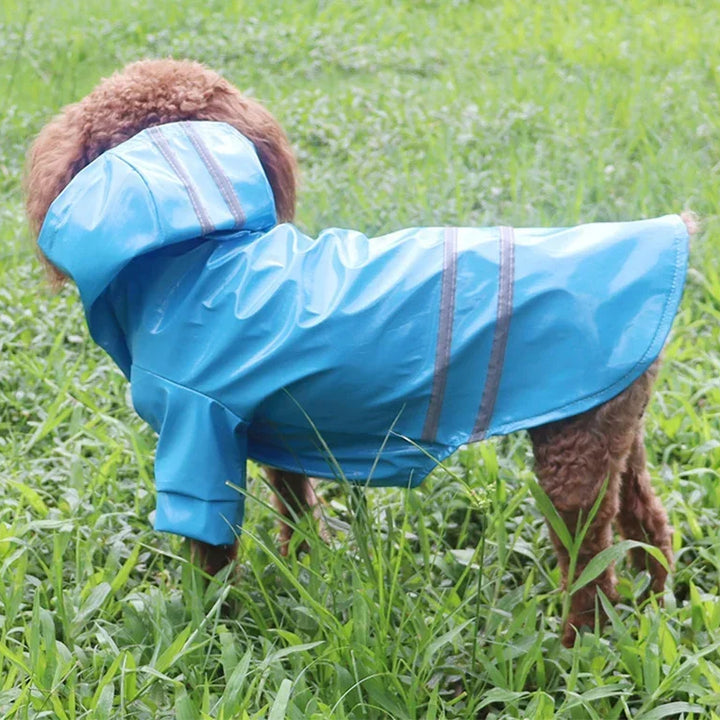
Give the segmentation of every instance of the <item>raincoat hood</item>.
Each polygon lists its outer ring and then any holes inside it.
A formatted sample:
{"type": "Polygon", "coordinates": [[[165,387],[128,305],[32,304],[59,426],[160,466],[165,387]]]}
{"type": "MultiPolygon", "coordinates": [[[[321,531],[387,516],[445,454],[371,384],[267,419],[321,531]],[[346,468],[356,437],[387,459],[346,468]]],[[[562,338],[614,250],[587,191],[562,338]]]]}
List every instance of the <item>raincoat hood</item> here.
{"type": "Polygon", "coordinates": [[[277,225],[271,189],[251,143],[226,124],[202,122],[172,124],[149,129],[103,155],[80,172],[51,206],[38,242],[49,260],[73,278],[79,287],[91,334],[130,379],[135,410],[159,433],[154,475],[158,492],[155,527],[215,544],[232,543],[243,515],[245,468],[247,457],[288,471],[375,485],[416,486],[437,464],[464,443],[576,415],[614,397],[641,375],[659,355],[679,304],[687,266],[688,233],[677,215],[635,222],[590,224],[572,228],[410,228],[375,238],[333,227],[312,238],[290,224],[277,225]]]}
{"type": "Polygon", "coordinates": [[[202,242],[203,238],[232,236],[239,231],[264,231],[274,226],[277,221],[272,191],[253,144],[230,125],[217,122],[181,122],[147,129],[97,158],[78,174],[52,204],[39,235],[38,245],[50,262],[73,279],[79,290],[92,336],[117,362],[128,378],[130,373],[130,360],[123,331],[117,324],[105,322],[113,314],[104,295],[110,284],[132,260],[153,251],[202,242]]]}

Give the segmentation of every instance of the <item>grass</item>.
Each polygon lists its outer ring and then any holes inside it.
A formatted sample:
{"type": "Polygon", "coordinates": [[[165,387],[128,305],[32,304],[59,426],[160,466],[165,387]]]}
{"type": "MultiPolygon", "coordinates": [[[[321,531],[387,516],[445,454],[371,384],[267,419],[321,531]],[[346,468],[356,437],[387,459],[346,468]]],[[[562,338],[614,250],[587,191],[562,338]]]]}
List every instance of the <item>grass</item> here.
{"type": "Polygon", "coordinates": [[[3,718],[245,719],[468,718],[720,718],[720,667],[720,271],[716,203],[720,194],[718,105],[720,8],[714,2],[443,2],[187,2],[3,0],[0,16],[0,712],[3,718]],[[675,526],[676,569],[663,606],[636,603],[648,580],[619,565],[621,599],[604,634],[586,633],[571,651],[558,643],[563,598],[543,519],[536,508],[528,443],[519,435],[463,449],[416,492],[372,491],[363,495],[329,483],[321,489],[336,539],[328,547],[302,522],[311,550],[297,558],[279,558],[268,492],[257,467],[237,567],[210,582],[189,564],[180,540],[151,531],[153,434],[133,415],[121,375],[89,339],[74,291],[50,296],[30,249],[22,211],[21,179],[24,154],[33,135],[59,107],[78,98],[114,68],[144,55],[190,57],[209,63],[265,103],[288,129],[304,172],[298,222],[311,233],[332,224],[378,233],[415,223],[547,225],[658,215],[690,206],[705,217],[706,230],[693,249],[692,270],[647,421],[650,472],[675,526]]]}

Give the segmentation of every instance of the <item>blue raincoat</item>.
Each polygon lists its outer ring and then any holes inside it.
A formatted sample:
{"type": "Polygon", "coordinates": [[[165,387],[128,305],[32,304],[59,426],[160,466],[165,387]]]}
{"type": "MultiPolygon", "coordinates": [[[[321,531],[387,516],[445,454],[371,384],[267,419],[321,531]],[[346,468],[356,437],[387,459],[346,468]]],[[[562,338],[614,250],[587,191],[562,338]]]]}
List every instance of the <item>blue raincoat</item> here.
{"type": "Polygon", "coordinates": [[[578,414],[616,395],[647,369],[660,351],[678,307],[686,270],[689,236],[677,215],[636,222],[586,225],[569,229],[411,228],[372,239],[351,230],[329,229],[312,239],[291,224],[277,225],[272,192],[251,142],[225,123],[175,123],[147,130],[106,153],[82,170],[52,204],[38,242],[49,260],[73,278],[79,289],[91,334],[131,380],[134,408],[159,434],[155,465],[157,491],[156,528],[216,544],[231,543],[243,517],[243,494],[229,484],[244,486],[246,458],[291,471],[376,485],[416,486],[439,462],[464,443],[578,414]]]}

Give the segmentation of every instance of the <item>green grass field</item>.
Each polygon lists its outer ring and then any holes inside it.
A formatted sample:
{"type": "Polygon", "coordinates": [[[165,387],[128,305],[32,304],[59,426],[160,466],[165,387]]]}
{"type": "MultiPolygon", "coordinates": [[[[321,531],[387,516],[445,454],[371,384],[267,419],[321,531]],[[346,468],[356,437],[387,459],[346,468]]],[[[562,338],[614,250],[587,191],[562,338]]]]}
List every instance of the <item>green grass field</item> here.
{"type": "Polygon", "coordinates": [[[290,2],[89,0],[3,0],[0,10],[0,718],[252,719],[631,718],[720,718],[720,426],[720,227],[716,211],[720,188],[720,6],[717,2],[553,0],[549,3],[445,1],[290,2]],[[310,233],[335,224],[376,234],[412,224],[549,225],[655,216],[690,207],[705,217],[705,230],[694,246],[688,284],[647,420],[650,471],[675,528],[676,568],[661,607],[635,602],[648,582],[619,563],[621,601],[604,633],[585,633],[571,651],[559,645],[563,594],[544,522],[533,501],[532,465],[527,438],[517,435],[465,449],[414,493],[376,490],[359,495],[332,483],[320,487],[335,540],[326,546],[308,522],[299,529],[310,541],[310,553],[286,559],[278,557],[275,522],[262,472],[256,467],[237,567],[210,581],[190,565],[181,540],[151,531],[153,433],[134,415],[120,371],[90,341],[75,291],[50,295],[33,254],[23,216],[21,182],[25,151],[35,133],[62,105],[82,97],[101,77],[135,58],[172,55],[204,61],[271,108],[293,141],[303,171],[298,223],[310,233]]]}

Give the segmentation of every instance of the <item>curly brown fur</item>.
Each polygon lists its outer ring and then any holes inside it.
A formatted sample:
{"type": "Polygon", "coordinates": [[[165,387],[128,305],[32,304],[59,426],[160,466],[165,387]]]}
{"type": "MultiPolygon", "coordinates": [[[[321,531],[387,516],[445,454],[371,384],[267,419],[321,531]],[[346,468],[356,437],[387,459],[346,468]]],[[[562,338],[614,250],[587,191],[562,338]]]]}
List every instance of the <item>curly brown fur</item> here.
{"type": "MultiPolygon", "coordinates": [[[[123,142],[147,127],[183,120],[207,120],[227,122],[253,141],[274,193],[278,218],[282,222],[291,220],[294,215],[296,194],[296,162],[290,145],[281,127],[270,113],[256,101],[243,95],[220,75],[196,62],[164,59],[139,61],[104,80],[88,95],[80,101],[68,106],[43,129],[31,147],[26,182],[27,212],[32,232],[37,235],[50,205],[75,175],[90,162],[107,150],[123,142]]],[[[46,262],[46,266],[54,283],[63,282],[63,274],[46,262]]]]}
{"type": "MultiPolygon", "coordinates": [[[[598,407],[568,420],[542,426],[531,430],[538,480],[571,533],[580,531],[604,487],[604,496],[581,544],[573,578],[568,578],[570,558],[567,550],[553,530],[551,535],[559,560],[564,586],[569,586],[582,572],[593,557],[612,544],[612,523],[617,521],[620,530],[627,538],[648,542],[660,548],[671,564],[670,532],[664,511],[651,488],[645,465],[642,416],[649,399],[653,381],[657,373],[657,361],[649,370],[618,396],[598,407]]],[[[598,587],[612,602],[617,600],[615,570],[610,566],[593,581],[574,594],[571,600],[570,613],[563,635],[564,644],[572,646],[577,628],[594,625],[596,611],[602,619],[602,611],[595,606],[598,587]]],[[[654,560],[648,564],[653,580],[653,591],[662,592],[666,571],[654,560]]],[[[635,563],[645,568],[645,552],[634,555],[635,563]]]]}

